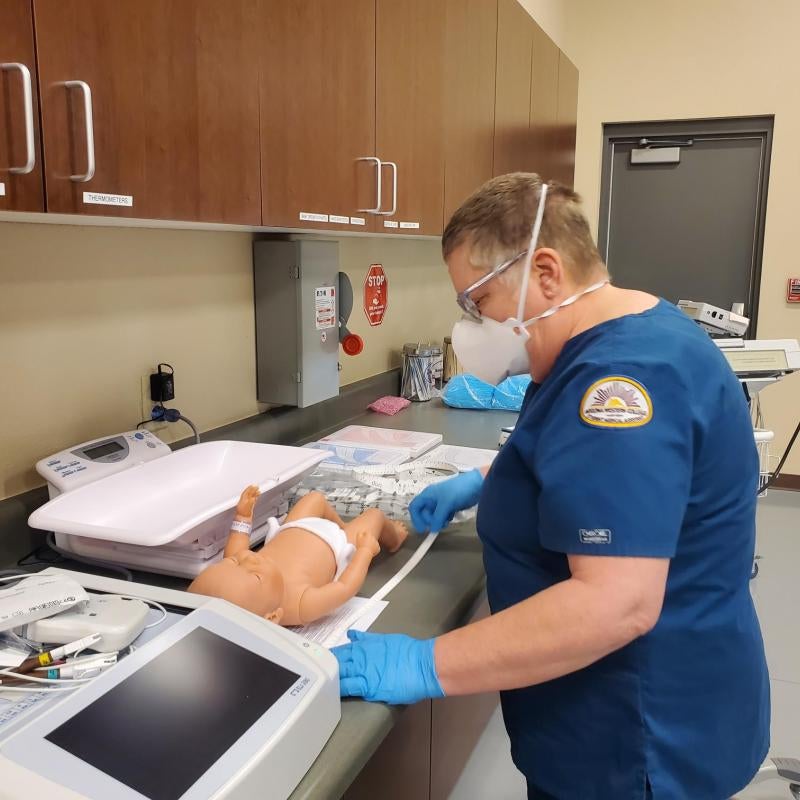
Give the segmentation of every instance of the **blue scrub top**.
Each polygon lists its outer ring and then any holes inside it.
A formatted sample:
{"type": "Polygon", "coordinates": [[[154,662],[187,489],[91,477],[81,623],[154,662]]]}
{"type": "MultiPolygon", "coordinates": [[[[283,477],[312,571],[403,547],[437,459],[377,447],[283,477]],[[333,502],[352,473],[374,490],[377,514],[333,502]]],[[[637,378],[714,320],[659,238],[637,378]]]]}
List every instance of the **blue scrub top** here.
{"type": "Polygon", "coordinates": [[[502,705],[515,763],[531,784],[561,800],[642,800],[649,782],[654,800],[722,800],[745,786],[767,755],[769,732],[769,684],[762,639],[749,588],[755,537],[755,509],[759,466],[749,413],[742,389],[718,348],[692,320],[663,299],[651,310],[602,323],[569,340],[544,383],[530,385],[515,429],[485,479],[478,512],[478,531],[482,541],[490,606],[494,614],[570,577],[568,554],[667,558],[671,560],[662,614],[654,630],[585,669],[539,685],[501,693],[502,705]]]}

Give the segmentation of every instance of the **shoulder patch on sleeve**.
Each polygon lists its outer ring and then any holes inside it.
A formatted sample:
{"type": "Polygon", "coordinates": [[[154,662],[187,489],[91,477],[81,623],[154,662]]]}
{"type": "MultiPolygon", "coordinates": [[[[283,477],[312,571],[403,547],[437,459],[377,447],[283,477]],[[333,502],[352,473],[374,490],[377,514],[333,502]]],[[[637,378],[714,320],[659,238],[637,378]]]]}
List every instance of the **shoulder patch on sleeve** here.
{"type": "Polygon", "coordinates": [[[591,426],[607,428],[626,428],[643,426],[652,420],[653,408],[649,394],[643,385],[629,378],[622,376],[608,376],[591,384],[584,394],[580,406],[580,418],[591,426]]]}

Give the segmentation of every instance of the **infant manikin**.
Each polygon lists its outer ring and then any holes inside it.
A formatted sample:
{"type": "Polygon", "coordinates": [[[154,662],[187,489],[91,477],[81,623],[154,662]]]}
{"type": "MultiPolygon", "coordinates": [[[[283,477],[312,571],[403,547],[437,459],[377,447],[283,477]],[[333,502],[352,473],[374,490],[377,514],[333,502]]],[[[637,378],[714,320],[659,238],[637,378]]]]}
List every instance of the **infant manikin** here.
{"type": "Polygon", "coordinates": [[[300,499],[289,512],[283,525],[271,524],[264,546],[256,552],[249,549],[249,537],[255,503],[259,495],[258,487],[250,486],[241,495],[222,560],[204,570],[188,587],[191,592],[222,598],[276,623],[291,626],[310,623],[330,613],[357,594],[364,582],[370,563],[383,546],[392,553],[400,548],[408,533],[403,524],[389,520],[379,509],[368,509],[350,522],[344,523],[320,492],[311,492],[300,499]]]}

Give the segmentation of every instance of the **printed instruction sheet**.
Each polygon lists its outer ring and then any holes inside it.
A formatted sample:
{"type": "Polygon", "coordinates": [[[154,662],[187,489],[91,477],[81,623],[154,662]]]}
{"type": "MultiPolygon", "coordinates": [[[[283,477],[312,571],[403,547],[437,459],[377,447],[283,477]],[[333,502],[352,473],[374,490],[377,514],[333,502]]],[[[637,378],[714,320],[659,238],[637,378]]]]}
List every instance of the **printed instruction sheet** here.
{"type": "Polygon", "coordinates": [[[367,631],[388,604],[388,601],[372,601],[368,598],[354,597],[333,613],[309,625],[292,627],[290,629],[307,639],[328,648],[348,643],[347,630],[352,629],[360,631],[367,631]],[[354,618],[354,622],[349,625],[349,620],[354,618]],[[373,606],[366,610],[367,605],[373,606]]]}

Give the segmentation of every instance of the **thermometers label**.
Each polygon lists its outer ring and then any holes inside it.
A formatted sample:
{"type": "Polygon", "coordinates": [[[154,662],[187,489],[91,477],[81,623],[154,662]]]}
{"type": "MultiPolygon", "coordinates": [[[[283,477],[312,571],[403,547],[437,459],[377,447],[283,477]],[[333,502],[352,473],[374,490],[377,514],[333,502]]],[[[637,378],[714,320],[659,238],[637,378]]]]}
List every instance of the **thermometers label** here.
{"type": "Polygon", "coordinates": [[[299,212],[299,219],[302,221],[318,222],[327,223],[329,220],[329,215],[325,214],[321,214],[308,212],[299,212]]]}
{"type": "Polygon", "coordinates": [[[133,207],[133,196],[104,193],[83,192],[83,200],[84,204],[89,204],[124,207],[133,207]]]}

